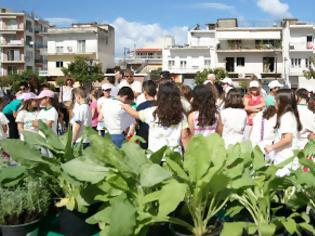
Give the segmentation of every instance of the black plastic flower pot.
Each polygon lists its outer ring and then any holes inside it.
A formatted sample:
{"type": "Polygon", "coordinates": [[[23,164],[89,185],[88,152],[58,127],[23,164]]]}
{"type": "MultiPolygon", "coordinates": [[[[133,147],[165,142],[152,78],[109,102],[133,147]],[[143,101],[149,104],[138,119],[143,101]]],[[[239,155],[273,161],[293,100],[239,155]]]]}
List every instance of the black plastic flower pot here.
{"type": "Polygon", "coordinates": [[[37,236],[38,234],[38,226],[39,220],[36,220],[28,223],[17,225],[0,225],[1,230],[1,234],[0,235],[5,236],[37,236]]]}
{"type": "Polygon", "coordinates": [[[70,211],[66,209],[62,209],[59,214],[59,221],[60,226],[59,227],[60,233],[61,233],[68,236],[88,236],[93,235],[100,231],[98,225],[92,225],[85,222],[87,218],[88,218],[94,214],[94,212],[82,213],[75,211],[70,211]]]}
{"type": "Polygon", "coordinates": [[[159,223],[161,224],[157,224],[150,226],[146,235],[149,236],[173,236],[173,235],[170,230],[169,225],[168,223],[159,223]]]}
{"type": "MultiPolygon", "coordinates": [[[[169,227],[171,232],[173,236],[194,236],[191,233],[181,227],[178,226],[173,224],[170,224],[169,227]]],[[[207,233],[203,236],[219,236],[222,230],[222,225],[217,226],[212,232],[207,233]]]]}

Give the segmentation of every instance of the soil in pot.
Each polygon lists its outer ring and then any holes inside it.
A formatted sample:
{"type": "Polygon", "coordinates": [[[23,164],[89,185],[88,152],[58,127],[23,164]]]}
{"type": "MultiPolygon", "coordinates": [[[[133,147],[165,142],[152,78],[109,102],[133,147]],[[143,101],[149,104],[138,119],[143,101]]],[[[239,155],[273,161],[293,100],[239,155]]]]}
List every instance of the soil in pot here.
{"type": "Polygon", "coordinates": [[[35,220],[35,221],[28,223],[17,225],[0,225],[2,236],[37,236],[38,234],[38,224],[39,220],[35,220]]]}

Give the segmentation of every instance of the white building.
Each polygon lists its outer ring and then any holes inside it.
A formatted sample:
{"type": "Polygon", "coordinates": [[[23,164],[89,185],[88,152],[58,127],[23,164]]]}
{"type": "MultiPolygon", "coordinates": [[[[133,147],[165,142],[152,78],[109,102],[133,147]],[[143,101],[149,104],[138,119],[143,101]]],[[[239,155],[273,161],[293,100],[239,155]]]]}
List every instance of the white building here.
{"type": "Polygon", "coordinates": [[[0,76],[5,76],[7,75],[21,73],[25,70],[31,70],[38,71],[45,67],[45,61],[36,61],[36,54],[45,47],[44,39],[41,39],[40,44],[38,39],[43,32],[47,31],[48,22],[35,18],[34,14],[28,14],[24,12],[14,12],[4,8],[0,8],[0,76]]]}
{"type": "Polygon", "coordinates": [[[109,68],[114,68],[115,31],[113,27],[107,24],[88,23],[86,24],[72,24],[72,27],[66,28],[50,28],[47,33],[48,47],[48,75],[53,77],[58,76],[63,76],[62,68],[68,66],[73,61],[76,56],[82,56],[101,64],[104,73],[109,68]]]}
{"type": "Polygon", "coordinates": [[[239,27],[236,19],[219,19],[216,24],[208,24],[206,30],[196,28],[188,32],[188,45],[181,47],[174,47],[163,50],[163,70],[168,70],[173,74],[179,76],[182,80],[187,78],[190,79],[194,77],[196,72],[208,68],[222,67],[228,71],[230,77],[236,79],[243,79],[255,76],[267,84],[272,79],[278,78],[283,79],[286,84],[296,87],[308,84],[315,87],[315,84],[312,80],[305,80],[303,72],[310,66],[309,57],[314,56],[315,34],[314,25],[300,23],[294,19],[285,19],[281,26],[267,27],[239,27]]]}

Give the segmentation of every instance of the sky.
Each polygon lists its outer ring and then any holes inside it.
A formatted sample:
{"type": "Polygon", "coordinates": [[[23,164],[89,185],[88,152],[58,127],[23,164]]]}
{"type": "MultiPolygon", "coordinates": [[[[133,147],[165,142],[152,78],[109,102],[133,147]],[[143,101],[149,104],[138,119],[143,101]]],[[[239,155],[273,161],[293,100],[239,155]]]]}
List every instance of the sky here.
{"type": "Polygon", "coordinates": [[[217,18],[237,17],[241,26],[270,26],[284,17],[296,17],[303,21],[315,22],[315,0],[202,0],[112,0],[0,0],[0,8],[3,7],[18,11],[24,10],[28,12],[34,12],[38,17],[46,19],[57,26],[62,27],[66,27],[75,22],[91,22],[108,23],[115,26],[116,34],[116,57],[122,56],[123,48],[145,47],[152,44],[160,38],[166,35],[173,35],[177,44],[183,44],[187,42],[187,31],[199,23],[202,27],[207,23],[215,23],[217,18]]]}

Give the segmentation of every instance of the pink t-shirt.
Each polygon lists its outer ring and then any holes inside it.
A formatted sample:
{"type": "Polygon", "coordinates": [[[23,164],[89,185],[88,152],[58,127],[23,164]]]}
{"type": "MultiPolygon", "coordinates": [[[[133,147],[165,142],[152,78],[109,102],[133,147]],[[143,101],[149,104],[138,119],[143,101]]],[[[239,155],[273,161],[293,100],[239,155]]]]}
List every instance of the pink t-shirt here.
{"type": "Polygon", "coordinates": [[[95,110],[95,112],[93,117],[92,118],[92,127],[97,127],[98,121],[98,117],[97,106],[97,102],[95,101],[93,101],[90,105],[91,112],[94,108],[95,110]]]}

